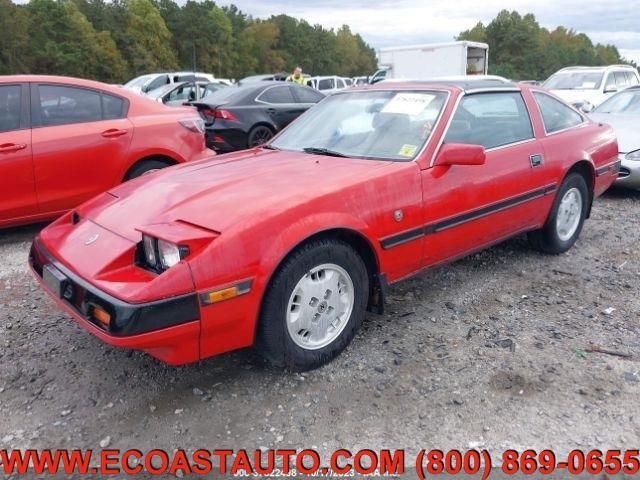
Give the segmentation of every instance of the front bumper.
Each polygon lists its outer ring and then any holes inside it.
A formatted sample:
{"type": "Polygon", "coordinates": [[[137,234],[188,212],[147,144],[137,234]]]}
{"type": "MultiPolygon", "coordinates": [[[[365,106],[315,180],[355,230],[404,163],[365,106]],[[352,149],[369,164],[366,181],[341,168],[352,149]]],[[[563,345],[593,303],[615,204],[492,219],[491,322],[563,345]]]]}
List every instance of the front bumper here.
{"type": "Polygon", "coordinates": [[[615,184],[622,187],[637,189],[640,189],[640,161],[631,160],[627,160],[624,158],[624,154],[620,154],[621,166],[619,174],[615,184]]]}
{"type": "Polygon", "coordinates": [[[53,257],[36,237],[33,243],[29,257],[30,266],[36,278],[50,296],[82,326],[87,330],[109,344],[122,347],[142,350],[167,363],[176,365],[199,360],[199,342],[200,320],[198,296],[194,293],[146,303],[132,304],[120,300],[96,288],[72,272],[53,257]],[[93,315],[96,307],[109,314],[110,321],[107,327],[93,315]]]}

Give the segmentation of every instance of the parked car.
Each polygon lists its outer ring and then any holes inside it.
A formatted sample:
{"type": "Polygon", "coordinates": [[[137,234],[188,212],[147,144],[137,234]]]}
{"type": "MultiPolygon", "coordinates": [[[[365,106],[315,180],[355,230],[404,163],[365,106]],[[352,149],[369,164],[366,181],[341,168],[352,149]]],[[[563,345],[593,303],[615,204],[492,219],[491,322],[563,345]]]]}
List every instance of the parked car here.
{"type": "Polygon", "coordinates": [[[352,82],[353,86],[359,86],[366,85],[369,83],[368,78],[368,76],[359,76],[357,77],[353,77],[352,82]]]}
{"type": "Polygon", "coordinates": [[[309,87],[291,83],[275,82],[255,82],[244,86],[230,87],[217,91],[199,101],[190,103],[196,107],[205,122],[206,132],[206,143],[209,148],[222,152],[240,150],[263,144],[283,128],[325,96],[309,87]]]}
{"type": "Polygon", "coordinates": [[[204,82],[188,81],[165,85],[154,90],[146,94],[147,97],[154,100],[169,106],[181,106],[188,102],[199,100],[208,95],[222,88],[227,88],[227,85],[216,82],[204,82]]]}
{"type": "Polygon", "coordinates": [[[201,72],[184,72],[165,72],[142,75],[135,78],[124,84],[123,88],[133,91],[139,94],[145,94],[149,92],[165,85],[186,81],[217,82],[213,75],[201,72]]]}
{"type": "Polygon", "coordinates": [[[619,158],[621,162],[620,172],[616,184],[628,188],[640,189],[640,86],[636,86],[617,93],[594,109],[590,116],[593,121],[607,123],[614,128],[619,144],[619,158]]]}
{"type": "Polygon", "coordinates": [[[346,82],[344,78],[336,76],[315,76],[317,77],[312,77],[308,80],[307,85],[325,94],[330,94],[346,89],[351,85],[346,82]]]}
{"type": "Polygon", "coordinates": [[[124,181],[166,166],[187,161],[207,151],[203,139],[203,122],[192,108],[169,108],[120,88],[96,82],[66,77],[25,75],[0,77],[0,227],[52,219],[92,197],[124,181]]]}
{"type": "Polygon", "coordinates": [[[31,268],[47,292],[87,330],[109,344],[142,350],[170,364],[183,364],[251,345],[272,362],[296,370],[307,370],[329,362],[350,343],[363,321],[367,307],[381,312],[388,285],[432,266],[458,258],[526,231],[535,249],[560,254],[575,244],[594,200],[616,180],[619,162],[615,135],[609,126],[594,123],[543,90],[521,85],[484,81],[457,83],[394,83],[338,93],[319,103],[267,145],[210,160],[206,159],[136,179],[93,199],[44,229],[34,240],[30,256],[31,268]]]}
{"type": "Polygon", "coordinates": [[[279,72],[281,73],[269,74],[255,75],[246,77],[238,81],[238,85],[246,85],[252,83],[267,81],[271,82],[274,81],[285,81],[289,74],[283,72],[279,72]]]}
{"type": "Polygon", "coordinates": [[[585,112],[589,112],[616,92],[628,87],[640,84],[640,77],[636,68],[629,65],[612,65],[599,67],[585,67],[581,66],[569,67],[559,70],[543,83],[543,87],[585,112]]]}

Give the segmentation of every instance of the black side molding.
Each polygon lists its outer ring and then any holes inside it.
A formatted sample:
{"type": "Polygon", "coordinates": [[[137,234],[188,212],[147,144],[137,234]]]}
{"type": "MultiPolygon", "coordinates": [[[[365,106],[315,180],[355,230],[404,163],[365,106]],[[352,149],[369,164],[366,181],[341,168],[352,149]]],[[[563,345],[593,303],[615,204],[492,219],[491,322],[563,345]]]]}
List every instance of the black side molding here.
{"type": "Polygon", "coordinates": [[[382,239],[380,242],[383,249],[388,249],[420,238],[426,235],[437,233],[442,231],[513,207],[532,200],[540,198],[554,192],[557,188],[557,184],[552,184],[505,200],[494,204],[479,208],[451,218],[430,224],[382,239]]]}

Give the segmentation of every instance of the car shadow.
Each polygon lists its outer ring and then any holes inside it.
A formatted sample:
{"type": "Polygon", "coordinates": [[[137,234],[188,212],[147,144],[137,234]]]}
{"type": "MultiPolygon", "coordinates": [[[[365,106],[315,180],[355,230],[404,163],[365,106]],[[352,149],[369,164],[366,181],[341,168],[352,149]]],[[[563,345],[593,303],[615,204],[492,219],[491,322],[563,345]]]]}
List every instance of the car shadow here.
{"type": "Polygon", "coordinates": [[[29,242],[49,223],[45,222],[38,223],[14,227],[0,229],[0,245],[29,241],[29,242]]]}
{"type": "Polygon", "coordinates": [[[613,186],[604,193],[604,195],[606,198],[614,200],[625,200],[629,199],[636,200],[640,200],[640,190],[622,188],[622,187],[613,186]]]}

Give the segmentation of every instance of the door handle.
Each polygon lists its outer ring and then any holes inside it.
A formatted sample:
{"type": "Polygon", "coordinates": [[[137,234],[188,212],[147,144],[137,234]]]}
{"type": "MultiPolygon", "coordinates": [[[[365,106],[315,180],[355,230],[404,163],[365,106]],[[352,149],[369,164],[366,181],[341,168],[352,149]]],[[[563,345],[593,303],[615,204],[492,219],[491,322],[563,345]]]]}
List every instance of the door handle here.
{"type": "Polygon", "coordinates": [[[127,134],[127,130],[115,129],[109,129],[105,131],[102,132],[101,135],[106,138],[115,138],[127,134]]]}
{"type": "Polygon", "coordinates": [[[4,144],[0,145],[0,153],[10,153],[18,151],[26,148],[27,146],[26,144],[22,144],[6,143],[8,144],[4,144]]]}
{"type": "Polygon", "coordinates": [[[273,108],[268,108],[267,111],[270,114],[277,114],[277,110],[273,108]]]}
{"type": "Polygon", "coordinates": [[[535,154],[530,156],[530,161],[531,167],[538,167],[542,165],[543,163],[543,156],[540,154],[535,154]]]}

